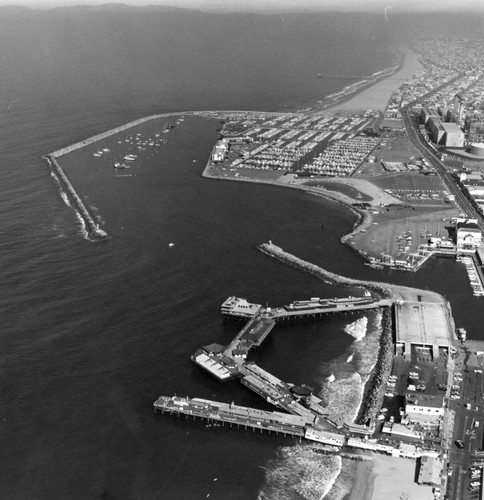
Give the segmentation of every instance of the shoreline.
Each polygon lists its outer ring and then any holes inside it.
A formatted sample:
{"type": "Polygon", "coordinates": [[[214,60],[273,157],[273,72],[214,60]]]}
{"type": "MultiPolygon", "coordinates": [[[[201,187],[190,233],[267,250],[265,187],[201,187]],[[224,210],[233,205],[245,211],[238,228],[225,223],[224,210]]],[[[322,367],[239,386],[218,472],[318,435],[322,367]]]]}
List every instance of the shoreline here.
{"type": "Polygon", "coordinates": [[[399,55],[394,51],[396,57],[400,56],[398,63],[391,72],[383,74],[363,87],[328,106],[322,110],[336,113],[346,113],[357,112],[367,109],[379,110],[383,112],[386,108],[393,92],[416,73],[421,67],[419,60],[419,54],[412,50],[407,43],[403,48],[398,48],[399,55]],[[387,95],[383,106],[381,99],[382,94],[387,95]],[[389,82],[390,78],[397,81],[393,83],[389,82]]]}
{"type": "MultiPolygon", "coordinates": [[[[345,87],[335,94],[326,97],[326,99],[338,96],[334,102],[321,106],[310,107],[304,113],[299,110],[293,111],[222,110],[181,111],[149,115],[123,124],[103,132],[91,136],[68,146],[56,150],[43,156],[50,166],[52,174],[57,176],[57,181],[62,192],[71,197],[77,208],[76,214],[87,231],[87,239],[94,241],[106,238],[108,234],[98,226],[76,192],[59,163],[57,159],[74,151],[86,147],[147,122],[167,118],[186,116],[197,116],[209,119],[220,119],[227,115],[252,115],[268,117],[293,116],[304,114],[338,113],[337,107],[349,102],[366,90],[387,79],[401,69],[405,62],[406,57],[403,52],[395,65],[389,68],[385,68],[363,79],[364,85],[359,85],[362,81],[345,87]]],[[[367,261],[368,259],[364,252],[355,248],[348,243],[351,237],[357,230],[371,225],[371,214],[362,211],[353,206],[340,195],[325,189],[323,190],[300,185],[285,185],[280,182],[251,179],[222,179],[225,180],[234,180],[295,188],[342,204],[350,210],[357,218],[351,232],[341,238],[341,243],[346,244],[367,261]]],[[[218,178],[207,173],[209,162],[202,173],[202,177],[215,179],[218,178]]],[[[394,56],[398,56],[394,50],[394,56]]]]}
{"type": "Polygon", "coordinates": [[[208,162],[201,175],[204,178],[213,180],[239,182],[252,183],[299,190],[311,195],[314,195],[342,205],[357,217],[350,231],[340,237],[340,242],[348,247],[362,258],[367,263],[371,263],[368,257],[363,251],[351,245],[351,238],[363,229],[366,229],[372,226],[373,218],[371,212],[364,211],[353,205],[351,201],[346,201],[340,193],[319,188],[315,188],[302,184],[287,184],[279,182],[275,180],[252,179],[229,177],[231,178],[225,178],[207,173],[210,166],[208,162]]]}

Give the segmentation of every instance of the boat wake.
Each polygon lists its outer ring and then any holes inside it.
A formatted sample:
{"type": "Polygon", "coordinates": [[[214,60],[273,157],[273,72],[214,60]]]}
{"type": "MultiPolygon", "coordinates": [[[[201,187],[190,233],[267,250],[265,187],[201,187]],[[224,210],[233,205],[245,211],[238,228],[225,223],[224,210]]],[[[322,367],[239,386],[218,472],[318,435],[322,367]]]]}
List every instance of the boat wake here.
{"type": "Polygon", "coordinates": [[[318,452],[317,448],[308,444],[279,448],[278,457],[270,461],[266,467],[265,483],[258,495],[258,500],[294,500],[302,498],[308,500],[320,500],[327,497],[341,470],[342,460],[340,456],[318,452]]]}
{"type": "Polygon", "coordinates": [[[366,335],[368,322],[368,317],[364,316],[349,324],[345,327],[344,331],[355,338],[355,341],[359,341],[363,339],[366,335]]]}

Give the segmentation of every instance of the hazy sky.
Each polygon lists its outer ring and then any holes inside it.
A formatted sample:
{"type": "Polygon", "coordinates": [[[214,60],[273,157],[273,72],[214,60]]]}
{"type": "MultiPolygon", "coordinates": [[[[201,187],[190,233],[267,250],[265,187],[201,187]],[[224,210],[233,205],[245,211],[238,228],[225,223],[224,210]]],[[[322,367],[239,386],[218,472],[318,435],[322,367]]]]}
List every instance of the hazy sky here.
{"type": "MultiPolygon", "coordinates": [[[[163,5],[181,7],[189,7],[204,10],[220,9],[225,10],[278,10],[282,8],[294,10],[308,9],[317,10],[338,10],[383,11],[387,5],[395,12],[412,10],[417,11],[427,10],[434,11],[484,11],[484,0],[125,0],[118,3],[123,3],[140,6],[145,5],[163,5]]],[[[61,6],[87,4],[96,5],[117,1],[115,0],[0,0],[0,5],[23,5],[35,7],[61,6]]]]}

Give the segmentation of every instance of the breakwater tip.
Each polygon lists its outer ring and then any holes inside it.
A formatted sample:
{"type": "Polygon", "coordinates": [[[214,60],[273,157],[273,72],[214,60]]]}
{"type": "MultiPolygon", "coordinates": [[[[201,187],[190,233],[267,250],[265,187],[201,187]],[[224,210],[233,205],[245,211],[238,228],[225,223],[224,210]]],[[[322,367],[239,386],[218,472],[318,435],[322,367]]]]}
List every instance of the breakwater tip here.
{"type": "Polygon", "coordinates": [[[108,237],[108,233],[105,231],[99,228],[98,228],[94,231],[94,235],[98,238],[102,238],[103,239],[108,237]]]}

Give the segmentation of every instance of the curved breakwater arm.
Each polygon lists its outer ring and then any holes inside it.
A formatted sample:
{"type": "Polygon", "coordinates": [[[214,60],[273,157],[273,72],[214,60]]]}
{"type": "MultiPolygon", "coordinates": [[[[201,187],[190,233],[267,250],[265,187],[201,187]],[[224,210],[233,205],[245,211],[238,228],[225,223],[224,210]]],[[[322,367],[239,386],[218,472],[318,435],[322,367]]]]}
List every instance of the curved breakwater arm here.
{"type": "Polygon", "coordinates": [[[281,248],[269,242],[259,245],[258,249],[264,253],[281,261],[292,266],[314,275],[328,283],[343,285],[345,286],[360,287],[372,292],[380,298],[385,299],[389,299],[394,298],[393,287],[389,284],[360,280],[344,277],[326,270],[316,265],[295,256],[285,251],[281,248]]]}
{"type": "Polygon", "coordinates": [[[283,115],[297,115],[297,113],[288,113],[240,110],[209,110],[207,111],[185,111],[157,114],[152,115],[135,120],[98,134],[92,136],[83,140],[50,153],[42,157],[49,163],[53,173],[58,181],[61,189],[73,203],[79,217],[81,218],[86,230],[88,239],[96,241],[107,237],[108,235],[95,221],[78,195],[57,160],[59,158],[76,150],[80,149],[147,122],[159,119],[182,116],[199,116],[213,119],[220,118],[235,114],[242,115],[254,115],[271,117],[283,115]]]}
{"type": "Polygon", "coordinates": [[[56,150],[48,155],[54,158],[57,158],[64,155],[81,148],[87,146],[121,132],[153,120],[179,116],[203,116],[209,118],[219,118],[234,114],[247,114],[271,117],[285,115],[298,115],[298,113],[253,111],[233,110],[209,110],[205,111],[184,111],[168,113],[156,114],[145,117],[132,121],[109,130],[95,135],[66,147],[56,150]]]}

